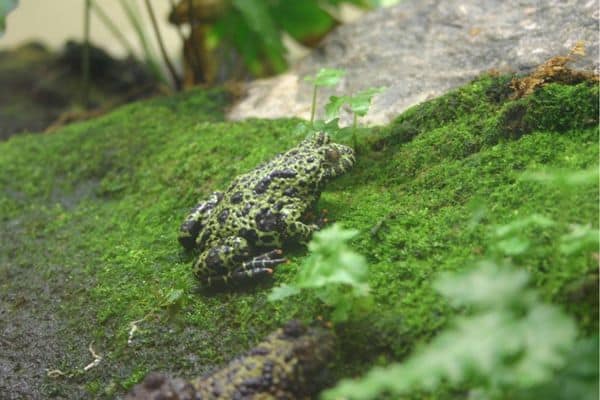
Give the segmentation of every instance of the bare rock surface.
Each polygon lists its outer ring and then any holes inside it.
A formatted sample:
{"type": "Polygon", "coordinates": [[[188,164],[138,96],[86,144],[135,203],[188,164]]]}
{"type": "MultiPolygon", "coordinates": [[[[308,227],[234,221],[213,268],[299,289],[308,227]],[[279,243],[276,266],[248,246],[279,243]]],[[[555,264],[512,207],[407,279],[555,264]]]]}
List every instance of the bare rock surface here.
{"type": "MultiPolygon", "coordinates": [[[[250,83],[247,95],[229,112],[229,118],[236,120],[252,117],[273,118],[296,116],[309,119],[312,87],[302,79],[324,67],[344,68],[347,72],[346,78],[333,90],[321,90],[319,96],[318,112],[322,115],[324,105],[331,94],[350,94],[369,87],[385,86],[387,90],[375,98],[370,113],[360,122],[371,124],[385,124],[409,107],[464,84],[483,73],[492,70],[507,72],[526,73],[553,56],[566,54],[579,41],[585,41],[586,55],[573,63],[572,67],[599,72],[598,35],[600,13],[597,0],[406,0],[393,7],[380,9],[367,14],[356,22],[342,26],[329,36],[318,48],[283,75],[250,83]]],[[[345,115],[342,122],[348,123],[351,116],[345,115]]]]}

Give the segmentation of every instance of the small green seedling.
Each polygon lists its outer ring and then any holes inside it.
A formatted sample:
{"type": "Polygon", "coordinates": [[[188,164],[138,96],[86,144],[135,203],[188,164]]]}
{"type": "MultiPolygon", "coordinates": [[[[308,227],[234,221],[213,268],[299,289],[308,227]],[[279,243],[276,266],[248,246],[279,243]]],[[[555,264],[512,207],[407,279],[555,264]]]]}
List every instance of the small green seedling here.
{"type": "Polygon", "coordinates": [[[316,110],[317,88],[320,87],[330,86],[334,86],[345,76],[346,72],[345,70],[341,69],[322,68],[316,75],[312,76],[308,76],[304,78],[304,80],[313,83],[313,93],[311,111],[311,125],[314,121],[315,111],[316,110]]]}
{"type": "Polygon", "coordinates": [[[348,246],[347,242],[359,233],[355,230],[348,230],[341,228],[337,223],[316,233],[308,246],[310,254],[306,261],[298,273],[293,283],[289,285],[284,285],[274,288],[269,297],[269,301],[277,301],[297,294],[303,290],[309,290],[313,293],[324,303],[333,308],[331,318],[334,322],[345,321],[358,305],[357,300],[367,300],[361,304],[368,304],[369,287],[367,283],[368,270],[365,257],[355,252],[348,246]]]}
{"type": "Polygon", "coordinates": [[[384,87],[379,87],[377,88],[368,88],[350,96],[331,96],[329,102],[325,107],[326,115],[326,119],[330,120],[338,117],[340,110],[344,104],[348,104],[353,114],[353,127],[357,128],[357,118],[365,116],[370,108],[371,102],[374,96],[384,91],[384,87]]]}
{"type": "Polygon", "coordinates": [[[326,116],[326,120],[331,120],[339,117],[339,113],[344,104],[348,104],[353,114],[353,133],[352,133],[354,148],[357,148],[356,130],[358,117],[362,117],[366,115],[370,107],[373,97],[386,89],[382,87],[376,88],[369,88],[361,91],[350,96],[331,96],[329,103],[325,106],[326,116]]]}

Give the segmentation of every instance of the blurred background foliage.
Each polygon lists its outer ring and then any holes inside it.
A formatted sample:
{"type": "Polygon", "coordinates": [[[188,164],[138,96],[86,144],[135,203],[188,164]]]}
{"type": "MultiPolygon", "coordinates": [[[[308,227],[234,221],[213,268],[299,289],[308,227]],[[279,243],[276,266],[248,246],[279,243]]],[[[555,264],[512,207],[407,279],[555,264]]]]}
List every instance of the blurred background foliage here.
{"type": "Polygon", "coordinates": [[[5,29],[5,20],[6,16],[11,10],[15,8],[17,4],[17,0],[0,0],[0,37],[5,29]]]}
{"type": "Polygon", "coordinates": [[[198,83],[212,83],[229,79],[240,80],[249,77],[261,77],[282,72],[288,67],[286,42],[291,40],[303,46],[315,47],[327,33],[340,23],[339,8],[343,3],[366,9],[380,5],[380,3],[366,0],[309,0],[297,1],[275,0],[180,0],[174,7],[169,17],[170,22],[179,26],[188,25],[189,33],[184,40],[185,80],[187,85],[198,83]]]}
{"type": "MultiPolygon", "coordinates": [[[[64,3],[58,2],[54,8],[29,0],[0,0],[0,79],[10,96],[0,96],[0,139],[24,131],[41,131],[58,127],[70,122],[96,116],[124,103],[199,85],[212,86],[230,82],[237,83],[282,72],[292,63],[320,43],[325,36],[338,25],[349,21],[374,8],[393,4],[399,0],[171,0],[118,0],[111,2],[92,0],[77,0],[74,7],[65,9],[64,3]],[[107,85],[107,76],[116,76],[117,85],[107,85]],[[66,19],[62,24],[58,17],[66,19]]],[[[232,85],[235,93],[244,87],[232,85]]]]}

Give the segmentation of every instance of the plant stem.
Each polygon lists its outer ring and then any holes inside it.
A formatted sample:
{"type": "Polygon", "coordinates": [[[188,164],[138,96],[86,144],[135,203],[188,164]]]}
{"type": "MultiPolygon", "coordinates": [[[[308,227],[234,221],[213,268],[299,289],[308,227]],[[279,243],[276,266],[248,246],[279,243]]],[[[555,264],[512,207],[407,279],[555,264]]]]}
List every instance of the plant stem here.
{"type": "Polygon", "coordinates": [[[314,84],[312,101],[311,114],[311,120],[310,118],[311,125],[314,121],[314,119],[316,107],[317,89],[317,86],[315,85],[314,84]]]}
{"type": "MultiPolygon", "coordinates": [[[[194,49],[188,53],[190,54],[189,59],[185,59],[185,55],[186,41],[181,24],[176,24],[176,31],[181,41],[181,45],[184,50],[184,86],[186,83],[185,75],[186,67],[185,62],[189,63],[189,66],[193,72],[191,73],[195,75],[195,71],[200,70],[199,63],[196,57],[196,53],[194,49]]],[[[175,0],[169,0],[171,7],[171,12],[174,13],[176,8],[175,0]]],[[[190,20],[190,41],[191,39],[191,32],[192,24],[190,20]]],[[[195,80],[194,78],[194,83],[196,83],[195,80]]]]}
{"type": "Polygon", "coordinates": [[[356,135],[357,125],[357,115],[355,112],[353,115],[353,129],[352,133],[353,137],[353,144],[355,151],[356,153],[357,151],[357,139],[356,135]]]}
{"type": "Polygon", "coordinates": [[[177,91],[181,90],[181,80],[171,62],[165,49],[164,45],[156,19],[154,12],[149,0],[145,0],[145,4],[150,18],[163,59],[170,73],[176,89],[177,91]]]}
{"type": "Polygon", "coordinates": [[[192,76],[195,84],[198,75],[199,77],[198,81],[208,83],[206,71],[202,62],[202,55],[197,52],[203,52],[207,49],[204,46],[206,39],[202,34],[203,42],[199,43],[194,32],[196,28],[196,16],[194,13],[192,0],[188,0],[187,7],[190,30],[189,37],[190,59],[193,59],[196,65],[193,68],[192,76]]]}
{"type": "Polygon", "coordinates": [[[131,57],[135,53],[132,46],[124,35],[95,1],[91,1],[91,5],[92,9],[96,14],[100,20],[121,44],[126,50],[131,57]]]}
{"type": "Polygon", "coordinates": [[[129,0],[119,0],[120,4],[136,33],[139,41],[144,53],[145,61],[147,65],[157,80],[166,84],[167,82],[164,75],[155,59],[154,55],[146,39],[147,36],[139,18],[139,9],[136,11],[134,7],[136,3],[129,0]]]}
{"type": "Polygon", "coordinates": [[[89,92],[90,70],[90,55],[89,46],[90,20],[91,0],[85,0],[84,17],[84,42],[82,54],[82,102],[84,108],[88,108],[89,100],[89,92]]]}

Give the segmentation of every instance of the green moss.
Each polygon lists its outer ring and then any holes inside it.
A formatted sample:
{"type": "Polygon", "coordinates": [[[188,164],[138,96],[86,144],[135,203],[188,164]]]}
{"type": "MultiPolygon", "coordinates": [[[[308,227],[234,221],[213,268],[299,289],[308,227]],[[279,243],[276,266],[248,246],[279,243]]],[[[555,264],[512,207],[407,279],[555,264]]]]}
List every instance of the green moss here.
{"type": "MultiPolygon", "coordinates": [[[[265,299],[273,282],[263,282],[235,292],[200,292],[191,274],[192,255],[184,253],[176,242],[177,229],[186,212],[197,199],[225,186],[232,178],[303,139],[291,133],[298,120],[255,120],[234,123],[222,121],[223,93],[195,91],[177,97],[129,105],[94,121],[72,125],[55,134],[16,137],[0,145],[0,227],[11,239],[0,243],[0,264],[14,280],[0,286],[0,296],[7,297],[17,289],[33,290],[51,282],[55,295],[37,294],[46,301],[35,304],[35,313],[57,315],[59,340],[53,344],[64,350],[61,356],[49,356],[44,367],[80,368],[91,361],[86,346],[93,340],[96,351],[106,356],[101,365],[76,379],[97,397],[124,391],[150,370],[166,370],[182,376],[196,376],[246,350],[292,316],[309,320],[327,311],[314,299],[300,297],[274,304],[265,299]],[[183,296],[167,307],[163,305],[170,290],[183,290],[183,296]],[[130,323],[146,317],[129,344],[130,323]]],[[[514,260],[532,273],[536,285],[547,299],[564,305],[577,320],[583,334],[598,330],[597,294],[587,289],[598,264],[588,252],[567,257],[556,250],[556,243],[571,223],[598,225],[598,188],[596,184],[570,193],[521,179],[523,171],[547,168],[581,169],[598,167],[598,88],[586,84],[545,86],[529,97],[511,102],[507,88],[510,78],[485,77],[445,96],[412,108],[387,127],[367,132],[357,164],[350,173],[329,184],[318,205],[329,210],[329,218],[362,232],[352,245],[369,259],[371,284],[377,307],[369,316],[358,316],[337,329],[340,340],[333,376],[354,375],[373,364],[401,358],[443,326],[452,312],[430,286],[439,272],[461,270],[494,250],[494,227],[537,212],[559,221],[553,229],[522,232],[537,244],[534,251],[514,260]]],[[[291,281],[306,252],[301,248],[287,252],[293,262],[277,267],[274,285],[291,281]]],[[[43,393],[85,396],[68,381],[45,381],[43,393]]],[[[33,312],[26,306],[15,305],[11,313],[33,312]]]]}

